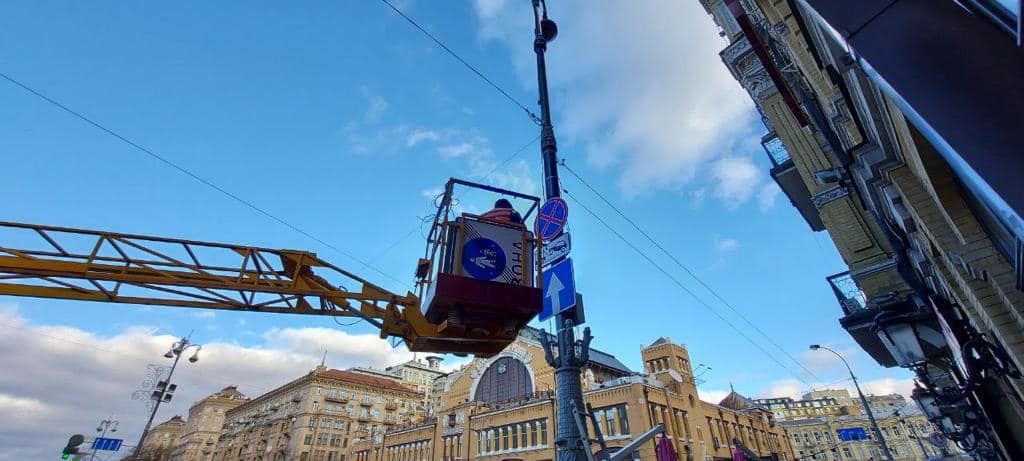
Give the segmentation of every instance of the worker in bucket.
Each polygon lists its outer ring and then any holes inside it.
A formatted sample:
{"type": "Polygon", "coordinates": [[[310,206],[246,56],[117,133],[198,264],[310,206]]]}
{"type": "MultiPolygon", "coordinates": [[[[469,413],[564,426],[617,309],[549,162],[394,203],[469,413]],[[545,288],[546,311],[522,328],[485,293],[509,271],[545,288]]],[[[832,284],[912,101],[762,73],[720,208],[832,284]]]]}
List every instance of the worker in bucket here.
{"type": "Polygon", "coordinates": [[[514,209],[512,205],[507,199],[501,198],[496,201],[493,209],[480,216],[483,218],[506,223],[522,225],[523,223],[521,215],[514,209]]]}

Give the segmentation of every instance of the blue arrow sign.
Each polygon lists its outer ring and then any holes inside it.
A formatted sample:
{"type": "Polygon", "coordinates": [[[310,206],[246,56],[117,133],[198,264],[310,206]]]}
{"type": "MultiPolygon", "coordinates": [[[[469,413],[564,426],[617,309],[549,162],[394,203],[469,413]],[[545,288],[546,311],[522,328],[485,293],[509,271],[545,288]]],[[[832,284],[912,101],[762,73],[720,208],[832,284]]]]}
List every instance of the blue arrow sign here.
{"type": "Polygon", "coordinates": [[[111,451],[118,451],[123,443],[123,439],[117,439],[97,437],[93,442],[92,447],[94,450],[111,451]]]}
{"type": "Polygon", "coordinates": [[[538,319],[543,321],[566,310],[574,307],[577,301],[574,278],[574,272],[571,258],[567,258],[544,270],[542,275],[543,291],[543,309],[539,315],[538,319]]]}

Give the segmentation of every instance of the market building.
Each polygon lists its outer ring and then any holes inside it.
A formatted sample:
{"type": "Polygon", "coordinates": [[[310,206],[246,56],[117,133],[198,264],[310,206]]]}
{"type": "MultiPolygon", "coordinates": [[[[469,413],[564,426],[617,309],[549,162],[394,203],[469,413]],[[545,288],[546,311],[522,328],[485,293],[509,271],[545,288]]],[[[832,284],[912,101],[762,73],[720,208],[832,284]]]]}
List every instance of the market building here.
{"type": "MultiPolygon", "coordinates": [[[[475,360],[439,381],[439,411],[429,419],[355,441],[350,461],[386,461],[416,459],[444,461],[466,459],[499,460],[512,458],[531,461],[555,459],[555,437],[558,413],[554,399],[554,371],[544,359],[540,329],[526,328],[512,345],[494,357],[475,360]]],[[[613,356],[592,348],[583,373],[584,399],[591,407],[608,451],[621,447],[658,424],[664,424],[681,460],[729,460],[739,444],[761,457],[794,460],[785,432],[771,413],[734,392],[719,404],[700,401],[686,347],[665,338],[661,338],[640,351],[646,370],[635,373],[613,356]]],[[[633,459],[654,459],[654,442],[640,447],[633,459]]],[[[591,437],[595,436],[593,423],[587,420],[586,425],[591,437]]],[[[596,443],[592,448],[595,453],[603,449],[596,443]]]]}
{"type": "Polygon", "coordinates": [[[1019,174],[1024,168],[1019,139],[1024,102],[1024,55],[1020,51],[1020,11],[1005,7],[1008,2],[950,1],[841,2],[822,0],[700,0],[729,43],[719,54],[727,68],[752,97],[767,129],[761,140],[771,164],[770,174],[813,231],[827,230],[849,270],[826,278],[837,299],[838,321],[872,358],[885,367],[907,367],[916,373],[921,386],[914,394],[926,416],[964,449],[982,459],[1024,460],[1024,308],[1024,191],[1019,174]]]}

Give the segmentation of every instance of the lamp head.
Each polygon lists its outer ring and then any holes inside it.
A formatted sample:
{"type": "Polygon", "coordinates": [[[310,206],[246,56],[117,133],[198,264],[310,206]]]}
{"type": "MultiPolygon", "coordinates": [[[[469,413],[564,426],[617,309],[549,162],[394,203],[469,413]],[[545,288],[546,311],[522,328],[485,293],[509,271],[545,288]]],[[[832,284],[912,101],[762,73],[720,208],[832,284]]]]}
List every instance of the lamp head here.
{"type": "Polygon", "coordinates": [[[817,344],[813,344],[808,347],[812,350],[818,350],[822,347],[821,346],[817,344]]]}
{"type": "Polygon", "coordinates": [[[557,37],[558,31],[557,25],[554,21],[544,17],[541,21],[541,34],[546,42],[551,42],[557,37]]]}
{"type": "Polygon", "coordinates": [[[195,363],[198,361],[199,357],[199,352],[202,348],[201,344],[196,349],[192,356],[188,359],[190,363],[195,363]]]}
{"type": "Polygon", "coordinates": [[[164,355],[165,358],[173,358],[174,356],[174,349],[170,350],[166,353],[164,355]]]}

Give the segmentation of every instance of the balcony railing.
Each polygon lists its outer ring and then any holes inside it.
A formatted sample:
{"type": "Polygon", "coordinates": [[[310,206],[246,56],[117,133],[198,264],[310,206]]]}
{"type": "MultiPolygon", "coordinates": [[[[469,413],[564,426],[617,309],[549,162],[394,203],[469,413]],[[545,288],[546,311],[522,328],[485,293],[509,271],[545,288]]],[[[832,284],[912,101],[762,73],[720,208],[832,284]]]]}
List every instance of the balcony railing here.
{"type": "Polygon", "coordinates": [[[845,272],[826,277],[845,314],[850,314],[867,308],[867,301],[866,296],[848,272],[845,272]]]}
{"type": "Polygon", "coordinates": [[[777,167],[791,161],[791,157],[788,151],[782,142],[778,137],[775,132],[771,132],[764,135],[761,140],[762,146],[768,155],[774,167],[777,167]]]}
{"type": "Polygon", "coordinates": [[[346,396],[333,395],[329,395],[325,397],[326,402],[327,401],[331,401],[335,402],[344,403],[348,402],[349,398],[346,396]]]}
{"type": "Polygon", "coordinates": [[[761,137],[761,143],[772,164],[770,174],[793,205],[814,231],[820,231],[825,229],[818,210],[812,199],[812,195],[785,146],[775,132],[770,132],[761,137]]]}
{"type": "Polygon", "coordinates": [[[360,405],[369,407],[374,405],[374,400],[364,399],[359,402],[360,405]]]}

